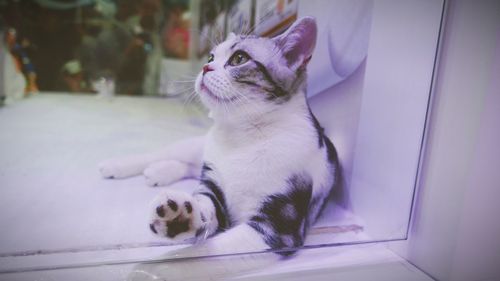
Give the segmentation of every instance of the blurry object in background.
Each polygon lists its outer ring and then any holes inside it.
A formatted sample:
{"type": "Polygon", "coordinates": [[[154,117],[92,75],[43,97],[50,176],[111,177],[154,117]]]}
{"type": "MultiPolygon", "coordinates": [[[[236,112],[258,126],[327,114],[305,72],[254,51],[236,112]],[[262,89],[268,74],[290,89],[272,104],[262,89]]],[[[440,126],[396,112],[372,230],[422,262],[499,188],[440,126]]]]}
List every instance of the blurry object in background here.
{"type": "MultiPolygon", "coordinates": [[[[194,84],[194,79],[189,76],[193,73],[194,61],[189,59],[191,55],[191,18],[193,15],[190,8],[191,1],[187,0],[164,0],[164,12],[165,18],[161,33],[161,44],[163,52],[163,57],[161,60],[159,83],[158,84],[158,94],[165,96],[176,96],[185,92],[187,84],[182,85],[178,82],[194,84]]],[[[199,34],[197,31],[195,34],[199,34]]]]}
{"type": "Polygon", "coordinates": [[[205,56],[217,43],[224,40],[225,36],[226,0],[202,0],[200,4],[199,37],[197,52],[198,58],[205,56]]]}
{"type": "Polygon", "coordinates": [[[160,77],[161,61],[163,55],[161,47],[160,33],[161,23],[163,19],[163,5],[161,0],[143,0],[142,4],[140,7],[141,25],[145,32],[144,35],[146,44],[143,46],[147,53],[145,64],[142,87],[142,95],[158,95],[158,86],[160,77]]]}
{"type": "MultiPolygon", "coordinates": [[[[13,5],[17,5],[18,13],[14,16],[19,19],[18,23],[20,32],[31,41],[35,48],[32,54],[33,63],[37,68],[38,80],[37,78],[38,85],[41,91],[52,91],[57,90],[61,70],[66,62],[74,58],[74,54],[80,42],[80,39],[75,20],[76,11],[68,2],[56,1],[46,1],[38,0],[36,1],[15,1],[13,5]]],[[[74,5],[84,1],[71,1],[74,5]]]]}
{"type": "Polygon", "coordinates": [[[71,60],[66,62],[63,67],[61,72],[62,80],[63,85],[62,86],[63,90],[67,92],[81,92],[88,91],[88,88],[83,76],[82,68],[80,62],[77,60],[71,60]]]}
{"type": "Polygon", "coordinates": [[[309,72],[308,95],[309,97],[333,86],[343,81],[348,77],[365,61],[368,51],[374,2],[371,0],[341,0],[333,1],[311,0],[306,3],[301,2],[299,9],[299,16],[304,16],[314,14],[319,23],[318,28],[318,39],[316,51],[309,64],[308,70],[309,72]]]}
{"type": "Polygon", "coordinates": [[[89,9],[84,9],[82,15],[82,25],[80,28],[82,41],[75,55],[82,63],[85,78],[91,82],[100,79],[103,75],[115,77],[119,83],[119,91],[128,94],[136,94],[140,87],[142,81],[143,69],[143,63],[145,56],[141,50],[143,42],[140,40],[135,40],[134,32],[139,24],[138,9],[139,1],[124,0],[119,2],[116,8],[116,14],[111,18],[106,18],[94,6],[89,9]],[[136,69],[130,70],[130,64],[136,64],[136,69]]]}
{"type": "Polygon", "coordinates": [[[15,62],[15,58],[11,55],[9,50],[4,41],[2,36],[0,43],[0,59],[2,71],[0,73],[3,74],[0,81],[4,80],[0,87],[3,87],[0,91],[0,101],[3,105],[3,102],[8,103],[13,100],[19,99],[24,97],[25,90],[26,86],[26,81],[22,73],[15,62]]]}
{"type": "MultiPolygon", "coordinates": [[[[273,36],[281,33],[297,19],[298,4],[298,0],[261,0],[256,2],[255,13],[255,34],[262,36],[273,36]]],[[[305,1],[301,3],[304,6],[310,3],[305,1]]],[[[326,3],[327,1],[322,1],[326,3]]]]}
{"type": "Polygon", "coordinates": [[[15,49],[19,56],[31,58],[31,64],[26,64],[23,69],[28,75],[28,92],[37,91],[36,82],[42,91],[90,91],[90,83],[104,75],[112,76],[117,83],[118,92],[130,95],[139,95],[145,92],[156,93],[160,66],[161,50],[159,36],[159,26],[162,9],[161,0],[79,0],[72,1],[51,0],[37,0],[33,1],[7,1],[0,3],[2,7],[1,12],[8,26],[15,28],[23,40],[17,40],[21,48],[15,49]],[[79,73],[69,73],[66,64],[74,60],[79,61],[80,67],[79,73]],[[29,65],[36,65],[38,76],[34,75],[34,68],[29,65]],[[29,49],[25,51],[24,41],[29,49]]]}
{"type": "Polygon", "coordinates": [[[26,38],[20,38],[14,28],[9,28],[6,33],[5,41],[13,57],[17,69],[24,75],[26,82],[26,86],[24,90],[25,94],[30,94],[38,92],[38,87],[36,82],[37,76],[33,65],[27,53],[27,49],[30,48],[31,42],[26,38]]]}
{"type": "Polygon", "coordinates": [[[0,106],[3,106],[6,98],[5,76],[5,58],[7,53],[3,38],[4,38],[4,24],[2,16],[0,14],[0,106]]]}
{"type": "Polygon", "coordinates": [[[93,82],[92,85],[93,89],[98,92],[98,97],[103,98],[110,99],[114,96],[115,92],[115,83],[113,79],[111,78],[101,77],[101,78],[93,82]]]}
{"type": "Polygon", "coordinates": [[[189,1],[185,0],[167,0],[165,6],[166,18],[162,33],[162,44],[164,55],[165,57],[181,59],[188,59],[190,46],[190,20],[191,14],[189,8],[189,1]]]}
{"type": "Polygon", "coordinates": [[[253,1],[234,1],[229,7],[227,27],[227,33],[232,32],[239,34],[243,34],[252,33],[252,27],[254,22],[253,19],[252,5],[253,1]]]}
{"type": "Polygon", "coordinates": [[[65,0],[34,0],[34,2],[35,2],[42,6],[50,9],[59,10],[63,10],[74,9],[84,5],[94,4],[95,0],[73,0],[69,1],[65,0]]]}
{"type": "MultiPolygon", "coordinates": [[[[92,83],[104,76],[115,80],[118,94],[135,95],[140,95],[144,93],[146,88],[149,94],[156,87],[152,86],[144,87],[145,77],[158,76],[159,62],[154,62],[150,54],[159,52],[157,35],[158,29],[157,16],[161,10],[161,4],[159,0],[145,0],[139,1],[123,0],[118,2],[116,7],[107,9],[116,10],[113,18],[107,18],[100,12],[98,4],[94,6],[89,10],[84,10],[81,28],[82,40],[76,55],[82,63],[83,72],[86,80],[92,83]]],[[[151,83],[158,83],[153,79],[151,83]]]]}
{"type": "Polygon", "coordinates": [[[161,61],[161,73],[158,93],[163,96],[168,96],[187,95],[194,94],[194,76],[189,76],[193,71],[191,62],[184,60],[168,58],[163,58],[161,61]]]}

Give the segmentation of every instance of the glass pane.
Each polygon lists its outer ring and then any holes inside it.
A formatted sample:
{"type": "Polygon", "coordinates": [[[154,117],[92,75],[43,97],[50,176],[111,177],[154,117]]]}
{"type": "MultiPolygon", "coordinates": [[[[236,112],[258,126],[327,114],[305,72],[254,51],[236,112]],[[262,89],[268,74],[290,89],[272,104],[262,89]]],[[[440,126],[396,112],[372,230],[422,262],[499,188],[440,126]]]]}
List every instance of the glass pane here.
{"type": "MultiPolygon", "coordinates": [[[[239,257],[246,253],[276,252],[281,254],[250,256],[259,264],[274,263],[277,256],[292,254],[302,249],[406,239],[421,152],[443,7],[443,1],[390,3],[373,1],[272,1],[92,0],[59,1],[55,0],[0,1],[2,11],[1,80],[0,95],[3,105],[0,109],[0,223],[3,227],[0,243],[0,272],[22,271],[31,268],[61,268],[86,265],[132,263],[200,257],[239,257]],[[225,208],[215,187],[199,201],[212,207],[214,217],[227,208],[241,224],[232,224],[222,233],[212,236],[207,223],[184,241],[164,237],[182,235],[196,223],[183,218],[203,207],[189,205],[185,199],[198,189],[204,174],[218,168],[202,165],[203,157],[213,156],[203,146],[203,140],[190,138],[205,135],[222,120],[234,122],[239,115],[213,115],[195,89],[195,79],[200,72],[209,73],[215,45],[237,33],[246,38],[278,36],[307,15],[316,18],[318,36],[312,58],[303,58],[296,73],[307,65],[307,104],[336,148],[342,171],[342,184],[335,187],[319,218],[307,232],[304,240],[283,234],[279,247],[267,237],[268,230],[247,224],[248,220],[258,221],[258,211],[265,213],[265,202],[289,202],[293,196],[270,193],[260,199],[263,207],[245,221],[235,210],[246,204],[249,198],[234,199],[226,189],[225,208]],[[175,223],[175,229],[159,223],[171,210],[176,214],[168,223],[175,223]],[[179,202],[169,202],[165,193],[174,194],[179,202]]],[[[266,92],[276,72],[261,69],[255,74],[265,86],[261,92],[266,92]]],[[[260,183],[271,177],[264,169],[262,175],[240,179],[235,182],[260,183]]],[[[320,208],[312,192],[306,200],[309,211],[320,208]]],[[[253,61],[254,67],[260,63],[259,58],[238,58],[253,61]]],[[[270,228],[290,227],[285,221],[270,228]]],[[[311,160],[306,157],[299,160],[301,166],[311,160]]],[[[308,194],[299,194],[296,199],[301,202],[308,194]]],[[[258,169],[247,163],[242,169],[258,169]]],[[[268,54],[263,64],[273,60],[268,54]]],[[[287,101],[272,106],[287,106],[287,101]]],[[[220,155],[234,155],[225,150],[220,155]]],[[[316,126],[319,136],[323,130],[316,126]]]]}

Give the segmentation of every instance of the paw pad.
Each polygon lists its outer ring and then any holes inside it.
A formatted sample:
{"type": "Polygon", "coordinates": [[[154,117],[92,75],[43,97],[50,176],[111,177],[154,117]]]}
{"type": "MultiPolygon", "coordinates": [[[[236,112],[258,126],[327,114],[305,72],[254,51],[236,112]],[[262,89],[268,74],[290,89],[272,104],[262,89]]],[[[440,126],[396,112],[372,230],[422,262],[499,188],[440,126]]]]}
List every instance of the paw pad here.
{"type": "Polygon", "coordinates": [[[197,209],[195,204],[196,202],[189,194],[177,193],[170,193],[156,205],[153,214],[153,219],[149,226],[150,230],[159,236],[184,240],[195,236],[196,232],[200,227],[202,223],[201,215],[197,209]]]}

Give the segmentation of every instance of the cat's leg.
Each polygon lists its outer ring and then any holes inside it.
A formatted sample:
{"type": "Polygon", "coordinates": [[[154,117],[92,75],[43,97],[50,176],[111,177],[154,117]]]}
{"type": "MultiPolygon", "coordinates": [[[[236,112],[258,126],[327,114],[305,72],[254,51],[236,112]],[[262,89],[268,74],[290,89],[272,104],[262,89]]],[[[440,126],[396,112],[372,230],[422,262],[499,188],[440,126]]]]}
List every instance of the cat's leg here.
{"type": "Polygon", "coordinates": [[[201,168],[200,163],[187,163],[176,160],[164,160],[162,161],[154,162],[145,169],[143,173],[146,179],[146,183],[150,186],[165,186],[177,181],[188,178],[195,178],[200,175],[201,168]]]}
{"type": "MultiPolygon", "coordinates": [[[[249,220],[196,245],[169,253],[160,259],[165,260],[189,257],[198,257],[217,256],[217,259],[179,260],[172,262],[138,265],[131,275],[131,280],[216,280],[244,273],[250,270],[260,270],[296,252],[297,248],[303,245],[307,229],[309,225],[309,208],[312,198],[312,182],[309,178],[296,176],[291,178],[288,183],[290,185],[283,194],[274,194],[265,199],[259,209],[249,220]],[[253,253],[260,252],[260,254],[226,257],[220,255],[232,254],[253,253]],[[261,253],[272,249],[275,253],[261,253]]],[[[217,224],[222,223],[218,219],[217,224]]]]}
{"type": "Polygon", "coordinates": [[[197,166],[201,166],[205,136],[201,136],[179,141],[170,145],[164,149],[154,153],[140,154],[115,158],[104,161],[99,164],[99,171],[104,178],[122,178],[134,176],[142,174],[148,166],[156,162],[166,160],[173,160],[197,166]]]}

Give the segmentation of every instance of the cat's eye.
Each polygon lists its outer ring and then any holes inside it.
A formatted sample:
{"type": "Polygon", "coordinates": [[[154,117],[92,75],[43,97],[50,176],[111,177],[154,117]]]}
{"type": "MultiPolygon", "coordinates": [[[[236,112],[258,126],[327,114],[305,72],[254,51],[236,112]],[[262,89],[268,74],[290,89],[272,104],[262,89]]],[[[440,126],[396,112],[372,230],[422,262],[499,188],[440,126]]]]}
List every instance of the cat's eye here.
{"type": "Polygon", "coordinates": [[[214,61],[214,56],[211,52],[208,57],[208,61],[207,62],[209,63],[214,61]]]}
{"type": "Polygon", "coordinates": [[[231,57],[228,62],[228,64],[232,66],[237,66],[246,63],[250,58],[250,57],[246,52],[242,51],[236,51],[231,57]]]}

